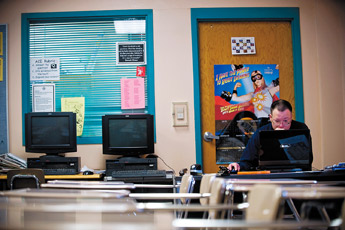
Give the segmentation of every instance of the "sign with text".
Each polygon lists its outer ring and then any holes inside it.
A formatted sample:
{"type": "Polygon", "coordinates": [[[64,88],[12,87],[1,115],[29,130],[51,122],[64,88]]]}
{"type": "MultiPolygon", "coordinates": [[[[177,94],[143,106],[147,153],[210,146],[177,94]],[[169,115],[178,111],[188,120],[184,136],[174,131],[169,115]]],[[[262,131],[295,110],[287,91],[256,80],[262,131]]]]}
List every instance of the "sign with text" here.
{"type": "Polygon", "coordinates": [[[145,65],[146,63],[146,44],[145,40],[140,42],[118,42],[116,43],[117,53],[116,64],[119,65],[145,65]]]}
{"type": "Polygon", "coordinates": [[[145,108],[145,91],[144,87],[145,83],[143,78],[138,78],[130,79],[124,78],[122,79],[121,80],[121,109],[140,109],[145,108]]]}
{"type": "Polygon", "coordinates": [[[31,81],[44,80],[60,80],[60,58],[30,58],[30,79],[31,81]]]}
{"type": "Polygon", "coordinates": [[[32,111],[35,112],[54,112],[55,110],[55,84],[33,84],[32,87],[32,111]]]}

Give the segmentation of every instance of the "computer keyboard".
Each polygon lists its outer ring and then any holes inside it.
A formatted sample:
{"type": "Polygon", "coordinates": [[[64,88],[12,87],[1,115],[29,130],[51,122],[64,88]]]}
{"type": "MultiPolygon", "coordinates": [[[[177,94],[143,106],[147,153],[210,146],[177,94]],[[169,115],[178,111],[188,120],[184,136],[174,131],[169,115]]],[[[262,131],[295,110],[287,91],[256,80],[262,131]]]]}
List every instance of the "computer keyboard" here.
{"type": "Polygon", "coordinates": [[[66,168],[56,168],[54,169],[43,169],[45,175],[74,175],[78,173],[76,169],[66,168]]]}
{"type": "Polygon", "coordinates": [[[166,177],[166,171],[164,170],[120,170],[116,171],[113,171],[112,173],[112,177],[115,178],[124,178],[143,177],[166,177]]]}

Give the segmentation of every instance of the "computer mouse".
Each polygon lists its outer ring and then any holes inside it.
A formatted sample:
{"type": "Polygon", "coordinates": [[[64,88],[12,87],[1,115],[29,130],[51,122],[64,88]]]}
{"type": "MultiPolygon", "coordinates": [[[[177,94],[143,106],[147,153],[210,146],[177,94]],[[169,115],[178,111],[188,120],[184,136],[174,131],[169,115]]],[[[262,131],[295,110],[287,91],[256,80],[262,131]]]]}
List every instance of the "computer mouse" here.
{"type": "Polygon", "coordinates": [[[83,174],[84,175],[91,175],[95,174],[91,171],[87,170],[88,171],[84,171],[83,174]]]}
{"type": "Polygon", "coordinates": [[[237,174],[238,171],[233,168],[232,169],[231,171],[230,169],[230,174],[237,174]]]}

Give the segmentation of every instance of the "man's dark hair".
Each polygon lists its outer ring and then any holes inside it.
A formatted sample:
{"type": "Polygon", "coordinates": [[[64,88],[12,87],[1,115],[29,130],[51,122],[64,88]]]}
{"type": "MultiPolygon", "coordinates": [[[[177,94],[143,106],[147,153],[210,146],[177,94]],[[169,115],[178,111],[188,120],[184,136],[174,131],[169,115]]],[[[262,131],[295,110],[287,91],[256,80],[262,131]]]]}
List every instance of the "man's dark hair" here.
{"type": "Polygon", "coordinates": [[[291,104],[287,101],[282,99],[278,99],[280,100],[275,101],[271,104],[271,108],[270,110],[272,115],[273,110],[276,109],[281,112],[285,111],[287,109],[291,112],[292,112],[292,108],[291,104]]]}

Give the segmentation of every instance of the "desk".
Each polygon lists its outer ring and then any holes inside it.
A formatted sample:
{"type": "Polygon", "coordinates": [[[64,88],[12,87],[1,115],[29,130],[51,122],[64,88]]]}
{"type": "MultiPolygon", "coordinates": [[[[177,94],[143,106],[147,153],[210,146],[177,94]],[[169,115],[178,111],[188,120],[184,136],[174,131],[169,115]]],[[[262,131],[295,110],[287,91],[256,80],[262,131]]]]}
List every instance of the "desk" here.
{"type": "Polygon", "coordinates": [[[296,179],[306,180],[327,181],[345,181],[345,170],[331,171],[313,171],[291,172],[274,173],[266,174],[255,174],[249,175],[251,174],[243,175],[232,174],[230,175],[223,178],[232,179],[281,179],[285,178],[296,179]]]}
{"type": "MultiPolygon", "coordinates": [[[[92,179],[99,180],[103,179],[103,174],[96,174],[96,173],[92,175],[84,175],[81,173],[73,175],[45,175],[45,179],[47,180],[58,179],[64,179],[81,180],[88,180],[92,179]]],[[[7,178],[7,174],[0,174],[0,180],[6,180],[7,178]]]]}
{"type": "Polygon", "coordinates": [[[134,184],[130,183],[116,182],[92,181],[71,181],[55,180],[53,181],[48,181],[48,183],[45,183],[41,184],[41,188],[46,189],[44,188],[63,189],[74,189],[93,190],[130,190],[135,189],[135,188],[134,184]]]}
{"type": "MultiPolygon", "coordinates": [[[[229,195],[229,201],[232,205],[234,202],[234,198],[235,192],[242,193],[243,202],[247,202],[247,195],[255,185],[270,184],[281,186],[282,190],[282,197],[286,201],[294,216],[296,220],[301,221],[301,217],[295,205],[293,200],[305,200],[334,199],[334,200],[339,199],[343,200],[345,197],[345,187],[340,187],[328,186],[323,183],[318,184],[316,181],[308,180],[284,179],[269,179],[258,179],[254,180],[244,179],[229,179],[225,182],[227,183],[226,189],[229,195]]],[[[324,206],[320,205],[318,206],[322,207],[322,219],[327,220],[329,223],[330,220],[324,206]]],[[[234,215],[231,211],[230,216],[234,215]]]]}
{"type": "Polygon", "coordinates": [[[12,229],[33,230],[48,229],[52,230],[71,229],[136,229],[140,230],[163,229],[170,229],[173,214],[169,213],[169,220],[160,223],[166,225],[160,228],[155,221],[156,217],[150,213],[145,213],[138,209],[135,201],[127,197],[127,193],[119,193],[118,190],[110,191],[76,190],[67,190],[62,193],[61,190],[45,189],[20,189],[10,191],[0,192],[0,215],[1,229],[12,229]]]}
{"type": "MultiPolygon", "coordinates": [[[[73,175],[45,175],[45,180],[68,180],[92,180],[99,181],[103,180],[104,175],[102,174],[96,174],[96,173],[92,175],[84,175],[81,173],[73,175]]],[[[7,190],[7,174],[0,174],[0,191],[7,190]]]]}
{"type": "Polygon", "coordinates": [[[11,190],[0,192],[0,197],[9,197],[30,198],[34,198],[47,199],[51,198],[58,199],[116,199],[123,198],[128,196],[130,192],[127,190],[106,190],[102,191],[96,190],[82,190],[72,189],[63,192],[59,189],[39,189],[27,188],[24,189],[11,190]]]}

